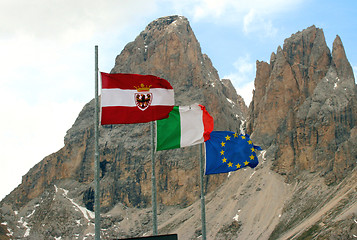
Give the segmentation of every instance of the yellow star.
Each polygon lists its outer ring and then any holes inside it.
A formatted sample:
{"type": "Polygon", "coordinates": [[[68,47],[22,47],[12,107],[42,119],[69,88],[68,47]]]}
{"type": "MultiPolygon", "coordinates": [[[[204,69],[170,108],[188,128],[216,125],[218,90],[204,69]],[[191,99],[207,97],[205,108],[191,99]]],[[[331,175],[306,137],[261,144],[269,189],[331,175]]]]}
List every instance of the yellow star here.
{"type": "Polygon", "coordinates": [[[234,138],[237,138],[238,136],[238,134],[236,133],[234,133],[234,138]]]}
{"type": "Polygon", "coordinates": [[[252,141],[250,140],[247,142],[250,144],[252,144],[252,141]]]}
{"type": "Polygon", "coordinates": [[[220,152],[222,156],[223,154],[224,156],[224,150],[223,150],[220,152]]]}
{"type": "Polygon", "coordinates": [[[252,152],[255,152],[255,150],[253,146],[251,149],[252,152]]]}
{"type": "Polygon", "coordinates": [[[245,161],[244,164],[247,165],[250,163],[247,161],[245,161]]]}
{"type": "Polygon", "coordinates": [[[228,167],[232,167],[233,165],[233,163],[229,162],[228,165],[228,167]]]}
{"type": "Polygon", "coordinates": [[[238,163],[236,166],[238,170],[241,166],[239,163],[238,163]]]}
{"type": "Polygon", "coordinates": [[[254,159],[254,155],[250,155],[250,159],[253,160],[254,159]]]}
{"type": "Polygon", "coordinates": [[[243,139],[247,138],[245,136],[241,136],[242,140],[243,139]]]}
{"type": "Polygon", "coordinates": [[[226,138],[226,141],[230,140],[230,136],[228,135],[224,138],[226,138]]]}
{"type": "Polygon", "coordinates": [[[225,142],[221,142],[221,146],[224,147],[225,146],[225,142]]]}
{"type": "Polygon", "coordinates": [[[223,163],[225,163],[227,159],[224,157],[222,160],[223,163]]]}

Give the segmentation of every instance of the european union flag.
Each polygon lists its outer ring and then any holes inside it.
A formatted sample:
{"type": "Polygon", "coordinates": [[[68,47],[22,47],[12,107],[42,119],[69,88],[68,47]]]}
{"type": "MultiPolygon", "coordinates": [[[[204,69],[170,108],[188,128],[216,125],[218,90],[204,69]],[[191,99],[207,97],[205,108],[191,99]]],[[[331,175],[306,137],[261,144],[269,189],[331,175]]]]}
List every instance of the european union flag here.
{"type": "Polygon", "coordinates": [[[225,173],[237,170],[248,166],[252,168],[256,167],[258,164],[258,159],[256,155],[256,150],[263,150],[258,146],[254,146],[248,134],[242,135],[229,131],[212,131],[210,135],[210,139],[205,142],[206,156],[206,165],[205,174],[207,175],[212,174],[225,173]]]}

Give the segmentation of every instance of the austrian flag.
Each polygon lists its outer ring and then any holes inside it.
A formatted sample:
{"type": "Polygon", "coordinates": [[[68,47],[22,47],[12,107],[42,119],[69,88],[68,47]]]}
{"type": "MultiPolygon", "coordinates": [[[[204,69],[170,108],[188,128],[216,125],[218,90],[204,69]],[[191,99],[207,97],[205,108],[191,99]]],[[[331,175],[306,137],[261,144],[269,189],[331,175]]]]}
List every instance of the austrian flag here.
{"type": "Polygon", "coordinates": [[[127,74],[110,74],[101,72],[102,85],[101,100],[101,125],[114,124],[122,124],[143,123],[163,119],[168,117],[170,112],[174,106],[174,90],[168,81],[155,76],[149,75],[127,74]]]}

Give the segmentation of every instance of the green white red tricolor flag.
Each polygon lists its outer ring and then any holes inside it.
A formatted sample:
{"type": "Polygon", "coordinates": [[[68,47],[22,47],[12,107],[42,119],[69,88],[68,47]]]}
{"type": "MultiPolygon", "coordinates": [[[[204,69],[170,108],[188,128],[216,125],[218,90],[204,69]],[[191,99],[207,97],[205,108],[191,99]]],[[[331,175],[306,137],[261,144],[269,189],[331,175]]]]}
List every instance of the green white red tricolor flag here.
{"type": "Polygon", "coordinates": [[[167,80],[151,75],[125,74],[110,74],[101,72],[102,85],[101,100],[101,125],[114,124],[120,124],[143,123],[157,120],[167,118],[174,105],[174,90],[167,80]]]}
{"type": "Polygon", "coordinates": [[[156,151],[178,148],[195,145],[206,141],[210,138],[210,134],[213,130],[214,126],[214,121],[213,119],[206,110],[204,106],[197,104],[189,106],[175,106],[170,113],[168,118],[156,121],[156,128],[157,132],[156,137],[156,151]]]}

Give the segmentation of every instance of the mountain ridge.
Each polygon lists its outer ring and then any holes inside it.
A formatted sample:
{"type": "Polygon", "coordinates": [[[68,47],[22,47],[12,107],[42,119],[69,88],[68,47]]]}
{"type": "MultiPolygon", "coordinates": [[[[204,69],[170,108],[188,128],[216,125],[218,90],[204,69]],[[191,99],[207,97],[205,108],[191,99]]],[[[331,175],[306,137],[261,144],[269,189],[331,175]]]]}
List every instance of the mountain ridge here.
{"type": "MultiPolygon", "coordinates": [[[[167,80],[174,86],[176,105],[186,105],[196,102],[203,104],[215,120],[215,130],[230,130],[238,132],[245,127],[255,143],[264,147],[259,156],[260,164],[254,169],[246,169],[235,172],[205,177],[207,227],[209,239],[281,239],[301,236],[344,239],[357,235],[356,212],[357,207],[356,170],[356,88],[352,71],[340,38],[336,36],[331,53],[325,42],[323,30],[312,26],[285,39],[283,49],[279,46],[276,53],[272,53],[270,63],[258,61],[253,99],[248,109],[229,81],[220,78],[209,57],[201,52],[200,46],[187,19],[182,16],[169,16],[153,20],[132,42],[128,43],[117,57],[111,73],[152,74],[167,80]]],[[[46,157],[32,168],[22,179],[22,183],[0,202],[0,237],[5,239],[14,238],[37,239],[59,238],[66,239],[93,239],[94,221],[92,216],[94,196],[93,174],[94,144],[94,99],[85,105],[64,138],[65,146],[57,152],[46,157]]],[[[151,235],[151,162],[149,158],[150,140],[148,123],[131,125],[100,127],[100,181],[101,185],[102,237],[111,238],[151,235]]],[[[187,148],[158,152],[156,156],[159,233],[177,233],[182,239],[195,239],[201,236],[198,146],[187,148]]]]}
{"type": "Polygon", "coordinates": [[[357,94],[352,68],[347,59],[341,40],[338,35],[334,41],[332,55],[326,44],[322,29],[312,26],[301,32],[294,34],[289,38],[285,40],[283,48],[278,47],[277,52],[272,54],[270,64],[263,62],[257,62],[257,74],[253,99],[250,107],[251,111],[247,121],[247,125],[250,132],[254,132],[252,137],[256,136],[264,146],[270,146],[275,159],[274,168],[278,172],[292,178],[301,171],[306,170],[313,172],[322,171],[327,183],[341,180],[347,173],[355,167],[356,151],[348,146],[355,146],[356,142],[355,128],[357,119],[355,103],[357,94]],[[343,163],[335,152],[339,149],[345,153],[343,163]],[[335,168],[336,164],[346,165],[335,168]],[[276,146],[274,151],[271,146],[276,146]]]}

